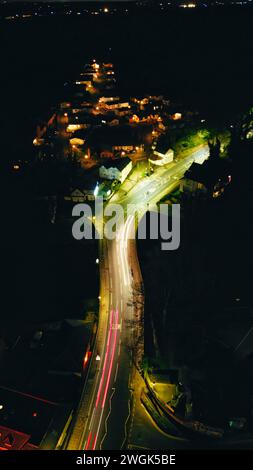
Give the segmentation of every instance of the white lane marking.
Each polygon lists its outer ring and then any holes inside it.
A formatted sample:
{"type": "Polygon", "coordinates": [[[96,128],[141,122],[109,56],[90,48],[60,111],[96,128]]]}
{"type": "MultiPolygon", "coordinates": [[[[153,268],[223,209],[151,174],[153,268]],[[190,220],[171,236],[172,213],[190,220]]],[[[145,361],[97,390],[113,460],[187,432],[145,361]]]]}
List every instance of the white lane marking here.
{"type": "Polygon", "coordinates": [[[122,444],[120,449],[122,449],[123,448],[125,443],[127,439],[127,424],[129,419],[131,415],[131,402],[132,392],[130,392],[130,398],[128,400],[128,415],[125,422],[124,427],[125,436],[122,444]]]}
{"type": "Polygon", "coordinates": [[[111,404],[112,406],[112,399],[116,389],[114,387],[112,393],[113,394],[111,394],[109,402],[109,412],[106,418],[105,423],[105,433],[102,439],[101,438],[100,446],[100,450],[102,450],[102,445],[105,438],[107,434],[108,430],[107,426],[107,422],[111,413],[112,408],[111,404]]]}

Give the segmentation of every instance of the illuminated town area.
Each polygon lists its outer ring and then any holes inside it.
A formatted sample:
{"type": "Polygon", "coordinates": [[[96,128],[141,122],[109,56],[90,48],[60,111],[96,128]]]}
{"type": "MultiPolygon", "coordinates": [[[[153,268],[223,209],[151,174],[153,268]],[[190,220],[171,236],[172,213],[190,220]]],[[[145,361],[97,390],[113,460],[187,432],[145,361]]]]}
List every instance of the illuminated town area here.
{"type": "MultiPolygon", "coordinates": [[[[4,75],[6,87],[3,145],[4,189],[7,202],[5,250],[7,255],[4,293],[7,307],[3,307],[0,335],[0,450],[109,450],[218,449],[251,448],[253,436],[252,403],[252,368],[253,346],[251,269],[252,261],[251,192],[252,182],[253,108],[248,48],[253,44],[249,27],[239,45],[232,50],[223,37],[223,21],[217,22],[217,43],[208,33],[200,41],[195,27],[203,19],[202,36],[209,20],[207,13],[226,16],[224,3],[143,2],[21,3],[2,2],[0,15],[4,33],[4,75]],[[175,249],[162,250],[162,230],[141,237],[136,226],[136,210],[141,220],[145,216],[151,227],[159,205],[166,207],[166,226],[173,228],[174,207],[180,207],[180,238],[175,249]],[[100,235],[116,205],[121,207],[125,221],[116,224],[117,237],[110,239],[100,235]],[[89,206],[92,235],[88,240],[80,223],[80,237],[74,237],[74,225],[84,206],[89,206]],[[98,201],[102,201],[105,213],[99,218],[96,211],[98,201]],[[243,62],[238,54],[245,47],[243,62]]],[[[246,22],[241,3],[234,1],[230,37],[236,21],[243,27],[246,22]]]]}

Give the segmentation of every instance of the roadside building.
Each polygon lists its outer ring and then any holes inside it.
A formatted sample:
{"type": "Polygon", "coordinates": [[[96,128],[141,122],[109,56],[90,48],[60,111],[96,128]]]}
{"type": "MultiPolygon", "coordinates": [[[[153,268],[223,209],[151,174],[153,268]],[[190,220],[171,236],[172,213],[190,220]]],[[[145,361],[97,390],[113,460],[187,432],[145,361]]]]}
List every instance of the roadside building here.
{"type": "Polygon", "coordinates": [[[71,188],[69,194],[64,195],[64,200],[76,203],[80,202],[89,201],[94,201],[95,198],[94,193],[97,184],[98,178],[98,173],[97,168],[91,170],[80,173],[79,177],[75,179],[75,187],[71,188]]]}
{"type": "Polygon", "coordinates": [[[72,406],[55,403],[55,402],[4,387],[0,387],[0,399],[3,407],[1,411],[4,425],[0,424],[0,450],[37,450],[41,449],[48,450],[52,450],[59,447],[71,421],[72,415],[72,406]]]}
{"type": "Polygon", "coordinates": [[[164,137],[163,135],[162,138],[158,140],[158,142],[154,150],[154,155],[150,158],[150,162],[155,165],[161,166],[172,162],[174,157],[174,152],[168,145],[168,143],[164,137]]]}
{"type": "Polygon", "coordinates": [[[102,158],[107,156],[110,157],[120,157],[143,150],[145,141],[150,133],[150,129],[147,126],[137,127],[126,125],[105,126],[95,127],[87,140],[87,145],[92,149],[91,154],[95,152],[102,158]]]}
{"type": "Polygon", "coordinates": [[[132,162],[130,158],[127,157],[122,159],[118,159],[112,162],[105,162],[99,169],[99,175],[101,179],[115,180],[119,181],[122,183],[126,178],[132,169],[132,162]]]}

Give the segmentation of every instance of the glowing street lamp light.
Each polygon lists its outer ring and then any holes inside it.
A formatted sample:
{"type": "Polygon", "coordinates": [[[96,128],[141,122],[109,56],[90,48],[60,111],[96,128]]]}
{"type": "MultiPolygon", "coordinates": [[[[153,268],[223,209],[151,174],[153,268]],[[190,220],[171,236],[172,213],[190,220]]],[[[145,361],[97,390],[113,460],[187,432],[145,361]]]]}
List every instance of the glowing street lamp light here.
{"type": "Polygon", "coordinates": [[[99,185],[97,182],[94,192],[94,193],[95,198],[98,194],[99,189],[99,185]]]}

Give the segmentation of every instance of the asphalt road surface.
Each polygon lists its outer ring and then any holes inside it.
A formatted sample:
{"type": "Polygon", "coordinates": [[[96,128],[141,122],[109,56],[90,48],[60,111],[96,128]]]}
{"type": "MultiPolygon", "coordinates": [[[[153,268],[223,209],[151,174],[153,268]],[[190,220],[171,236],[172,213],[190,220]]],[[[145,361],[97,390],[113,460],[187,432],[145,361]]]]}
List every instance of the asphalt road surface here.
{"type": "MultiPolygon", "coordinates": [[[[102,239],[101,244],[100,267],[102,288],[101,293],[99,325],[97,335],[96,347],[93,353],[88,379],[79,411],[79,426],[76,430],[77,440],[70,440],[68,448],[75,448],[91,450],[100,449],[120,449],[124,446],[127,436],[127,426],[130,415],[131,391],[130,386],[133,361],[133,355],[132,343],[135,335],[134,326],[135,305],[132,301],[134,286],[133,272],[137,273],[137,278],[141,283],[141,276],[135,249],[135,242],[130,240],[134,238],[134,218],[130,210],[125,221],[120,228],[117,239],[113,240],[102,239]]],[[[127,194],[120,197],[118,193],[110,200],[109,205],[113,203],[121,203],[126,211],[127,204],[137,205],[140,210],[146,211],[147,205],[156,203],[164,196],[178,186],[180,179],[194,160],[208,157],[208,147],[203,147],[182,160],[175,162],[166,168],[159,168],[152,176],[141,179],[127,194]]]]}

